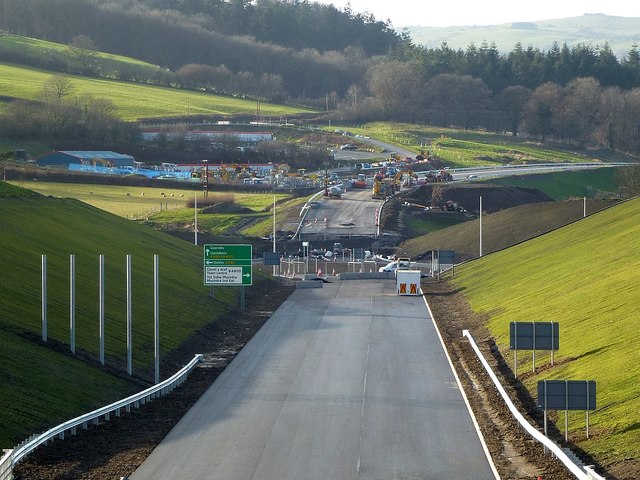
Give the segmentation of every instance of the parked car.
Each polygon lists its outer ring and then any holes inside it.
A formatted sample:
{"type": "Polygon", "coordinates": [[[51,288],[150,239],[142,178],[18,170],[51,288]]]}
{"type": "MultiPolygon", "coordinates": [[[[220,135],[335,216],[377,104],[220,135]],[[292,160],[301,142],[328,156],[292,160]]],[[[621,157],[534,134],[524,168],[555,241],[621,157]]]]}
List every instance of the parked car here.
{"type": "Polygon", "coordinates": [[[340,147],[341,150],[357,150],[358,148],[358,146],[353,144],[345,144],[340,147]]]}
{"type": "Polygon", "coordinates": [[[384,266],[380,267],[378,271],[381,272],[396,272],[398,268],[398,263],[397,261],[393,261],[384,266]]]}

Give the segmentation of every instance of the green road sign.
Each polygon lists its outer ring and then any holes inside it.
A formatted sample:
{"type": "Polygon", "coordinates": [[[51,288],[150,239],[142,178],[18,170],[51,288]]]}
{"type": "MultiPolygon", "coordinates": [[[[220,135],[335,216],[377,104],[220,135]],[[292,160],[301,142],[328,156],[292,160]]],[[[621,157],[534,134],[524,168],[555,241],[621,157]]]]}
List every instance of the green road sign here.
{"type": "Polygon", "coordinates": [[[208,244],[204,246],[204,284],[208,286],[213,285],[242,286],[248,286],[252,285],[252,245],[224,244],[208,244]]]}

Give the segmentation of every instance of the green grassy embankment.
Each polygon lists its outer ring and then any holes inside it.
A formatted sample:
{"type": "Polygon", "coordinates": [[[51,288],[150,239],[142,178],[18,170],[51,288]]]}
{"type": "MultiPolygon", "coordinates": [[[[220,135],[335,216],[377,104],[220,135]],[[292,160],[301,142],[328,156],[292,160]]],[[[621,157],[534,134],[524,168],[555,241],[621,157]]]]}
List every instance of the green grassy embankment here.
{"type": "Polygon", "coordinates": [[[546,194],[555,200],[565,200],[571,198],[593,198],[600,195],[609,196],[617,194],[619,190],[619,185],[617,177],[620,168],[600,168],[589,170],[583,170],[552,173],[524,175],[492,179],[492,184],[530,188],[534,188],[546,194]]]}
{"type": "MultiPolygon", "coordinates": [[[[98,325],[98,261],[100,253],[105,255],[105,350],[107,365],[121,371],[126,370],[126,254],[132,254],[134,371],[147,378],[153,378],[153,254],[159,254],[160,278],[161,358],[167,359],[170,353],[202,328],[237,305],[237,289],[219,287],[213,300],[202,281],[202,249],[73,199],[43,196],[0,181],[0,262],[2,269],[0,288],[0,375],[4,379],[0,386],[0,446],[8,448],[33,433],[139,390],[139,386],[99,368],[95,368],[69,353],[69,254],[76,255],[76,345],[78,353],[96,359],[99,352],[98,325]],[[41,343],[41,257],[47,254],[48,304],[48,345],[41,343]]],[[[175,372],[162,369],[161,376],[167,376],[175,372]]]]}
{"type": "MultiPolygon", "coordinates": [[[[597,409],[590,417],[590,438],[586,439],[584,413],[572,412],[569,420],[570,439],[605,467],[630,459],[640,459],[640,417],[638,413],[638,399],[640,395],[640,363],[638,359],[638,326],[640,322],[637,303],[640,294],[640,206],[637,199],[596,214],[552,233],[461,266],[452,280],[464,293],[474,311],[487,316],[489,329],[495,338],[502,354],[511,365],[513,357],[509,349],[509,321],[557,321],[560,325],[560,349],[556,354],[553,368],[539,353],[536,374],[531,374],[531,355],[523,352],[518,356],[520,377],[535,399],[537,381],[544,379],[594,379],[597,383],[597,409]]],[[[564,431],[563,417],[560,413],[559,428],[564,431]]]]}
{"type": "MultiPolygon", "coordinates": [[[[472,183],[514,187],[531,188],[541,191],[559,203],[539,203],[532,205],[526,205],[483,216],[483,253],[489,253],[526,240],[581,218],[583,214],[583,201],[578,199],[587,198],[587,213],[590,214],[614,204],[608,198],[616,199],[619,191],[619,168],[607,168],[523,175],[491,179],[485,182],[480,181],[472,183]]],[[[443,213],[417,214],[409,210],[403,220],[411,239],[402,244],[408,254],[415,256],[430,250],[445,249],[453,249],[460,253],[465,259],[477,256],[479,252],[479,221],[451,213],[443,213]]]]}
{"type": "MultiPolygon", "coordinates": [[[[559,202],[547,202],[523,205],[503,210],[490,214],[483,214],[483,251],[484,255],[512,246],[582,218],[584,210],[583,200],[568,200],[559,202]]],[[[410,239],[402,243],[399,247],[404,254],[415,257],[427,252],[440,249],[455,250],[459,261],[477,257],[479,253],[479,218],[446,228],[439,229],[427,234],[410,239]]],[[[587,200],[587,215],[613,205],[611,201],[587,200]]],[[[448,215],[458,218],[456,214],[441,213],[441,217],[448,215]]],[[[436,226],[443,225],[442,220],[436,226]]]]}

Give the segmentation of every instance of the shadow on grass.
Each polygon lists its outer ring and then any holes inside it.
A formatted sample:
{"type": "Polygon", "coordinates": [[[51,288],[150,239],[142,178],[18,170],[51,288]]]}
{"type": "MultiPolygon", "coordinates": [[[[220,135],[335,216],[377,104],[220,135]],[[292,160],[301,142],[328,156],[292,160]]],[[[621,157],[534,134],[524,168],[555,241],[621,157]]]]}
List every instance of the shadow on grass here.
{"type": "Polygon", "coordinates": [[[574,358],[574,360],[580,359],[606,350],[613,345],[611,344],[609,345],[603,346],[586,352],[574,358]]]}
{"type": "Polygon", "coordinates": [[[430,296],[439,297],[448,297],[453,296],[466,290],[466,287],[459,287],[458,289],[440,292],[428,292],[430,296]]]}
{"type": "Polygon", "coordinates": [[[636,422],[636,423],[630,425],[624,429],[619,432],[621,433],[625,433],[636,430],[640,429],[640,422],[636,422]]]}

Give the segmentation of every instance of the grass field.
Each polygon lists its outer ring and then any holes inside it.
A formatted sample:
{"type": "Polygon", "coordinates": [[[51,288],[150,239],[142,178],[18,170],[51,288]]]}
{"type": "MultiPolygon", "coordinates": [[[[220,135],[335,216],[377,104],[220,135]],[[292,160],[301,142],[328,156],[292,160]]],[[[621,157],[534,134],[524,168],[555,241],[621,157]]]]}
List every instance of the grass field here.
{"type": "MultiPolygon", "coordinates": [[[[50,55],[54,52],[58,54],[69,54],[69,47],[63,44],[17,35],[4,35],[0,37],[0,50],[10,52],[19,52],[22,54],[28,54],[34,56],[41,56],[50,55]]],[[[119,55],[100,52],[93,52],[93,57],[99,60],[107,60],[135,66],[143,66],[152,69],[156,69],[155,65],[136,59],[119,55]]]]}
{"type": "MultiPolygon", "coordinates": [[[[159,254],[160,280],[161,355],[162,359],[204,326],[237,305],[237,289],[219,287],[214,298],[209,298],[209,289],[203,287],[201,248],[73,199],[43,196],[0,181],[0,223],[4,227],[0,239],[0,263],[4,269],[0,281],[0,374],[4,380],[0,385],[0,445],[7,448],[32,433],[113,400],[140,388],[101,370],[90,367],[64,351],[69,351],[69,254],[76,254],[76,296],[77,350],[96,359],[98,352],[98,257],[105,254],[105,349],[107,364],[122,371],[126,366],[126,290],[125,259],[127,254],[132,254],[133,274],[134,370],[146,377],[153,373],[153,254],[159,254]],[[59,352],[38,342],[41,335],[41,255],[47,255],[48,307],[48,333],[50,343],[61,347],[59,352]]],[[[267,280],[254,273],[254,283],[267,280]]],[[[174,372],[160,371],[163,377],[174,372]]]]}
{"type": "MultiPolygon", "coordinates": [[[[134,121],[138,119],[167,116],[192,115],[219,115],[250,114],[255,113],[255,101],[205,93],[112,80],[69,75],[74,87],[73,98],[81,98],[83,94],[90,94],[97,97],[110,99],[115,104],[117,116],[126,121],[134,121]]],[[[0,90],[3,96],[31,100],[37,99],[45,83],[55,72],[41,70],[15,65],[0,63],[0,90]]],[[[261,115],[277,117],[296,114],[308,110],[280,105],[261,103],[261,115]]]]}
{"type": "MultiPolygon", "coordinates": [[[[17,186],[30,189],[43,195],[59,198],[73,198],[98,208],[125,218],[144,221],[147,225],[164,230],[168,224],[177,229],[191,228],[195,221],[193,202],[196,191],[171,188],[118,186],[89,184],[77,184],[34,181],[30,180],[10,182],[17,186]]],[[[287,221],[292,215],[296,217],[306,197],[295,198],[288,194],[233,192],[209,192],[207,202],[232,202],[236,205],[252,210],[247,213],[201,213],[205,202],[198,184],[198,230],[215,235],[225,234],[232,230],[249,237],[262,237],[270,234],[273,229],[273,201],[276,200],[276,229],[287,230],[287,221]]]]}
{"type": "MultiPolygon", "coordinates": [[[[496,339],[499,349],[508,362],[512,362],[508,336],[510,321],[556,321],[560,323],[560,348],[554,366],[549,365],[547,356],[542,360],[538,354],[536,375],[531,373],[531,355],[524,352],[519,356],[521,379],[535,398],[536,382],[543,379],[594,379],[597,383],[597,409],[590,419],[590,438],[586,439],[584,413],[570,413],[570,439],[604,466],[640,457],[640,415],[637,410],[640,393],[640,366],[638,354],[638,325],[640,321],[637,304],[640,293],[640,224],[637,219],[640,214],[640,200],[633,200],[592,216],[547,235],[469,263],[457,269],[453,282],[463,290],[474,311],[487,316],[489,329],[496,339]]],[[[564,430],[564,416],[557,417],[560,430],[564,430]]]]}
{"type": "Polygon", "coordinates": [[[351,131],[394,144],[415,152],[427,151],[443,160],[451,167],[462,167],[516,163],[567,162],[581,162],[595,160],[579,153],[551,147],[507,135],[501,135],[493,133],[407,124],[378,122],[367,124],[360,128],[349,128],[351,131]]]}
{"type": "MultiPolygon", "coordinates": [[[[182,189],[158,187],[138,187],[110,185],[45,182],[28,180],[10,182],[15,185],[32,190],[41,194],[62,198],[73,198],[106,211],[129,219],[154,218],[157,223],[176,222],[193,222],[194,212],[192,208],[196,190],[200,207],[205,206],[200,184],[194,185],[192,189],[182,189]]],[[[222,201],[232,201],[240,206],[251,209],[257,214],[264,214],[264,211],[270,209],[274,199],[274,194],[235,192],[237,193],[217,192],[209,192],[207,202],[222,201]]],[[[277,203],[290,198],[289,194],[275,194],[277,203]]],[[[201,214],[199,221],[206,222],[207,214],[201,214]]],[[[204,222],[200,227],[205,228],[204,222]]]]}

